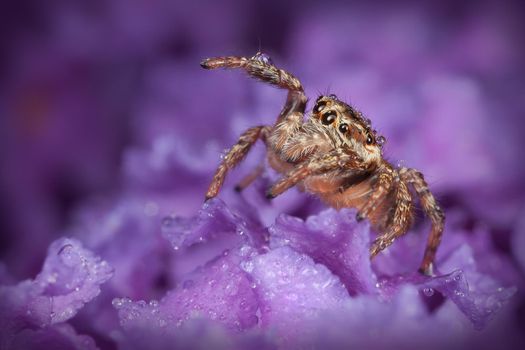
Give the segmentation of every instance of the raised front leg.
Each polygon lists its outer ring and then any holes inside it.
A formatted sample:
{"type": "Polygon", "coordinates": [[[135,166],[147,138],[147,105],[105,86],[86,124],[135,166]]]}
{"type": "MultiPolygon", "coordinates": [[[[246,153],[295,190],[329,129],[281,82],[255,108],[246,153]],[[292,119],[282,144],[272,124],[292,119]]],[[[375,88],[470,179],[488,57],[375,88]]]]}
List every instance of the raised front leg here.
{"type": "Polygon", "coordinates": [[[421,202],[422,207],[426,215],[430,218],[432,225],[431,232],[428,239],[422,263],[419,270],[426,275],[433,275],[433,264],[437,249],[441,241],[442,234],[444,227],[445,214],[439,206],[429,189],[428,185],[425,181],[423,175],[418,171],[414,169],[402,168],[399,172],[402,179],[411,184],[419,197],[421,202]]]}
{"type": "Polygon", "coordinates": [[[303,88],[299,80],[291,74],[274,66],[268,56],[261,53],[258,53],[251,58],[232,56],[209,58],[202,61],[201,66],[206,69],[229,68],[229,69],[240,68],[244,69],[250,76],[262,81],[287,90],[302,92],[303,88]]]}
{"type": "MultiPolygon", "coordinates": [[[[299,80],[290,73],[278,68],[272,64],[268,56],[258,53],[250,58],[233,56],[210,58],[204,60],[201,64],[202,68],[211,69],[223,68],[232,69],[238,68],[244,70],[251,76],[263,82],[288,90],[288,93],[286,101],[275,124],[268,143],[279,155],[283,147],[290,138],[299,131],[303,121],[303,117],[307,100],[302,85],[299,80]]],[[[282,159],[286,161],[289,159],[282,159]]]]}
{"type": "Polygon", "coordinates": [[[339,169],[343,170],[346,169],[358,170],[363,168],[362,161],[359,157],[354,154],[343,153],[339,151],[334,151],[325,155],[314,158],[308,161],[303,162],[287,173],[284,177],[279,180],[268,190],[267,195],[268,198],[274,198],[284,192],[309,176],[319,175],[328,172],[339,169]]]}
{"type": "Polygon", "coordinates": [[[247,154],[254,143],[260,138],[265,140],[270,129],[268,126],[258,126],[249,129],[242,134],[237,142],[224,157],[221,163],[217,169],[206,195],[206,200],[215,197],[218,193],[223,184],[228,171],[237,165],[247,154]]]}

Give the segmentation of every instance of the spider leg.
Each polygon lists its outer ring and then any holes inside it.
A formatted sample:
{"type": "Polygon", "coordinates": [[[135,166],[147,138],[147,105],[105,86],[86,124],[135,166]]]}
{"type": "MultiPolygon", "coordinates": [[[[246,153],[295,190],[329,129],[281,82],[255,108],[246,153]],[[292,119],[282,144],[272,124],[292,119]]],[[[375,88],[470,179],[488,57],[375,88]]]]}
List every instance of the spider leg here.
{"type": "Polygon", "coordinates": [[[398,181],[396,188],[396,197],[395,201],[396,205],[393,214],[392,219],[385,232],[377,237],[371,246],[370,250],[371,258],[375,257],[380,252],[385,249],[393,243],[395,239],[403,235],[407,232],[412,220],[412,198],[408,188],[407,184],[402,181],[398,181]]]}
{"type": "Polygon", "coordinates": [[[440,243],[444,226],[445,215],[444,213],[437,203],[421,173],[415,169],[405,168],[399,169],[400,177],[412,185],[417,194],[420,199],[422,207],[426,215],[430,218],[432,225],[431,232],[428,239],[423,259],[419,271],[426,275],[433,275],[433,264],[437,249],[440,243]]]}
{"type": "Polygon", "coordinates": [[[267,198],[274,198],[284,192],[309,176],[318,175],[338,169],[349,169],[347,168],[357,169],[362,168],[362,162],[355,154],[343,153],[339,151],[335,151],[302,163],[291,170],[283,177],[275,183],[267,192],[267,198]]]}
{"type": "Polygon", "coordinates": [[[208,69],[226,68],[228,69],[239,68],[243,69],[251,76],[259,80],[284,89],[295,91],[303,92],[303,88],[299,80],[291,74],[274,66],[265,55],[258,53],[250,58],[233,56],[209,58],[206,59],[201,62],[201,67],[208,69]]]}
{"type": "Polygon", "coordinates": [[[267,126],[258,126],[246,130],[240,137],[238,141],[229,151],[224,157],[215,174],[206,194],[206,200],[215,197],[218,193],[224,181],[228,171],[232,169],[242,161],[247,154],[254,143],[260,138],[265,141],[270,128],[267,126]]]}
{"type": "Polygon", "coordinates": [[[392,171],[382,171],[378,176],[378,180],[375,185],[372,193],[366,204],[360,209],[356,216],[356,220],[360,221],[367,217],[385,198],[388,193],[390,192],[394,178],[393,179],[392,171]]]}
{"type": "Polygon", "coordinates": [[[262,174],[264,170],[264,165],[260,164],[244,177],[239,182],[235,187],[236,192],[240,192],[242,191],[250,185],[262,174]]]}
{"type": "Polygon", "coordinates": [[[225,57],[208,58],[201,62],[202,67],[208,69],[226,68],[229,69],[239,68],[244,70],[251,76],[259,80],[284,89],[289,90],[285,104],[280,113],[269,141],[269,143],[276,152],[280,153],[286,143],[300,128],[303,123],[303,117],[305,110],[307,100],[302,85],[298,79],[291,74],[273,65],[265,55],[258,53],[250,58],[233,56],[225,57]]]}

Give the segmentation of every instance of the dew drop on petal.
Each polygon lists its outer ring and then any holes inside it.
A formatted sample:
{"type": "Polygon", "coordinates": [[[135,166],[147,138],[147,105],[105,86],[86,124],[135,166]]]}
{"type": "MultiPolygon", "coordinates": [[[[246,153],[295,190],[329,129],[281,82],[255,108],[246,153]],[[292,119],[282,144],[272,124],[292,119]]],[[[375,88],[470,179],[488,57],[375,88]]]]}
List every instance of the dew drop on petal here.
{"type": "Polygon", "coordinates": [[[112,305],[116,308],[121,308],[123,304],[122,299],[118,298],[116,298],[112,300],[112,305]]]}
{"type": "Polygon", "coordinates": [[[423,294],[428,297],[430,297],[434,295],[434,290],[435,289],[431,288],[428,287],[423,289],[423,294]]]}
{"type": "Polygon", "coordinates": [[[454,292],[456,296],[463,297],[465,296],[465,293],[461,292],[463,291],[455,290],[454,292]]]}

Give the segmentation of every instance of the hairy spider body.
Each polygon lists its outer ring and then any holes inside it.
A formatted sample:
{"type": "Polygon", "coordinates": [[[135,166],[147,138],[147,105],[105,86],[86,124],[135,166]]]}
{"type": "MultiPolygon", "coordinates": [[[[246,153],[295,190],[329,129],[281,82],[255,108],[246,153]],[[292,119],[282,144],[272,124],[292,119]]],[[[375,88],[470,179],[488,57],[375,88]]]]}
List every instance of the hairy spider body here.
{"type": "MultiPolygon", "coordinates": [[[[245,70],[250,76],[288,91],[286,102],[273,126],[256,126],[245,131],[223,159],[216,172],[206,195],[207,199],[216,197],[228,172],[244,158],[257,140],[262,140],[267,148],[267,158],[269,165],[284,176],[267,191],[267,198],[273,198],[296,185],[302,190],[316,195],[333,208],[353,207],[358,209],[357,220],[367,218],[379,234],[370,247],[371,258],[392,244],[394,240],[407,232],[413,220],[414,199],[410,187],[419,198],[423,209],[432,222],[431,231],[420,268],[421,273],[433,275],[433,263],[437,248],[440,242],[444,224],[444,215],[430,191],[421,173],[414,169],[395,167],[383,158],[382,149],[385,139],[372,129],[370,121],[359,112],[333,95],[318,97],[310,115],[304,120],[307,99],[300,81],[291,74],[274,66],[266,55],[259,53],[250,58],[240,57],[221,57],[206,59],[200,64],[205,69],[226,68],[239,68],[245,70]]],[[[246,187],[262,173],[264,167],[260,166],[242,180],[236,188],[240,190],[246,187]]]]}

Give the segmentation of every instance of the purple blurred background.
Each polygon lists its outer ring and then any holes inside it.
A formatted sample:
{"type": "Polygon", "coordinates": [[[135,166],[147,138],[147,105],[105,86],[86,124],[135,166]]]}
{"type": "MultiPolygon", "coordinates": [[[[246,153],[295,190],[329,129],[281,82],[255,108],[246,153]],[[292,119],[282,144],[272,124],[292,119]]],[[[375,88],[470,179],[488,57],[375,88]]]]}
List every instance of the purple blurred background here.
{"type": "Polygon", "coordinates": [[[387,139],[386,154],[393,162],[421,169],[447,211],[459,209],[466,214],[463,225],[487,227],[497,248],[524,269],[525,221],[525,167],[523,160],[525,115],[525,33],[524,8],[519,1],[386,1],[363,4],[351,1],[225,1],[203,4],[164,0],[64,1],[25,1],[3,2],[0,6],[0,169],[0,260],[15,280],[31,277],[40,270],[48,245],[67,230],[79,207],[127,188],[136,194],[147,192],[144,202],[147,208],[168,207],[177,215],[192,215],[199,207],[221,150],[231,145],[242,130],[254,124],[273,123],[286,93],[246,79],[241,73],[203,71],[198,64],[202,58],[219,55],[252,55],[259,50],[269,54],[276,64],[299,76],[311,98],[330,91],[361,109],[387,139]],[[162,149],[171,147],[188,156],[183,172],[174,163],[166,173],[165,159],[151,158],[148,154],[162,155],[162,149]],[[151,175],[160,166],[159,179],[151,175]]]}

